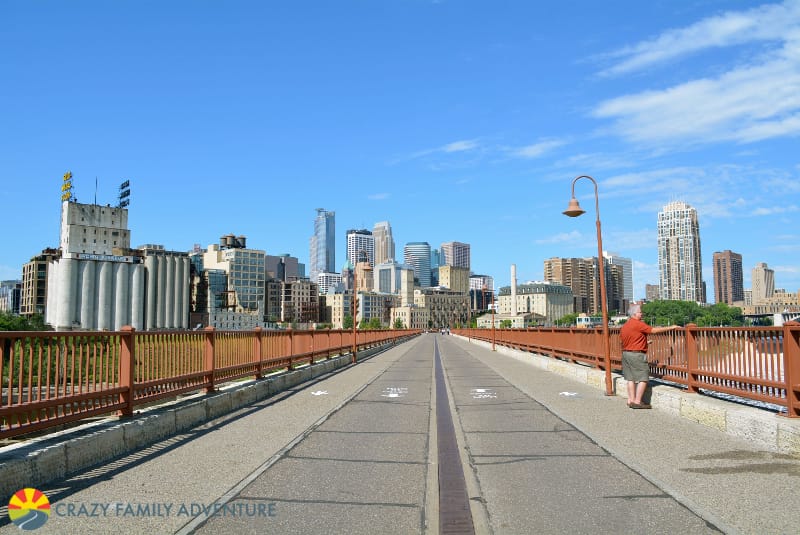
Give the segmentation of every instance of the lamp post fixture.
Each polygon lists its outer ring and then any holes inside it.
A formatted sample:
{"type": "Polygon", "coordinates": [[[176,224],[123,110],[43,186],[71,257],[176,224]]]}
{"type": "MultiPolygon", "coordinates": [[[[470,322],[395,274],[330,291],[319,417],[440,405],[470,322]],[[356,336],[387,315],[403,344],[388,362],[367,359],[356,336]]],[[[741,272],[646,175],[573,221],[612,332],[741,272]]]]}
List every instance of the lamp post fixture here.
{"type": "Polygon", "coordinates": [[[597,182],[591,176],[585,175],[581,175],[572,180],[572,196],[567,209],[562,214],[572,217],[577,217],[586,212],[580,206],[575,196],[574,190],[576,182],[582,178],[587,178],[594,184],[594,188],[596,209],[596,221],[598,252],[598,259],[600,284],[602,319],[602,330],[604,354],[605,380],[606,396],[614,396],[611,371],[610,342],[608,327],[608,307],[606,289],[604,262],[602,253],[603,249],[602,245],[601,224],[599,212],[599,199],[597,182]]]}
{"type": "Polygon", "coordinates": [[[491,302],[492,324],[492,351],[495,351],[496,334],[495,329],[495,320],[494,297],[494,293],[492,287],[491,294],[491,302]]]}
{"type": "Polygon", "coordinates": [[[356,273],[354,269],[353,274],[353,283],[352,306],[353,334],[352,361],[353,364],[357,363],[357,324],[356,320],[357,308],[357,300],[356,273]]]}

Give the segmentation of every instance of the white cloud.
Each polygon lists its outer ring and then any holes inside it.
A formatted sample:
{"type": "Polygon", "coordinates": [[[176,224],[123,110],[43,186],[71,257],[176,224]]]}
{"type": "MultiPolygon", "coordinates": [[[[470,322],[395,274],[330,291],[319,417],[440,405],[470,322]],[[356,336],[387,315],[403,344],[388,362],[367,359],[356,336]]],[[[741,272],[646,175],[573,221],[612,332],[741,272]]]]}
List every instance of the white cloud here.
{"type": "Polygon", "coordinates": [[[654,221],[652,228],[648,228],[628,231],[614,231],[607,233],[603,241],[607,249],[622,249],[626,250],[639,249],[652,249],[657,240],[657,233],[656,226],[654,221]]]}
{"type": "Polygon", "coordinates": [[[558,168],[572,167],[574,168],[579,167],[597,170],[628,168],[633,167],[634,163],[628,158],[620,156],[598,153],[587,153],[574,155],[559,161],[555,162],[554,166],[558,168]]]}
{"type": "Polygon", "coordinates": [[[674,143],[703,143],[726,140],[746,143],[779,136],[800,134],[800,62],[781,59],[756,67],[744,67],[732,70],[715,79],[695,80],[660,91],[649,91],[615,98],[601,103],[593,112],[593,116],[615,120],[612,131],[632,142],[645,144],[674,143]]]}
{"type": "Polygon", "coordinates": [[[777,214],[798,212],[798,207],[795,205],[791,205],[789,206],[781,206],[763,207],[757,208],[753,210],[752,215],[759,216],[772,215],[777,214]]]}
{"type": "Polygon", "coordinates": [[[769,41],[782,41],[796,30],[800,19],[800,4],[795,0],[789,0],[781,4],[760,6],[746,11],[725,13],[721,15],[707,18],[687,27],[669,30],[656,37],[608,54],[609,58],[622,58],[620,62],[606,70],[603,74],[616,75],[638,70],[707,49],[725,47],[747,43],[769,41]]]}
{"type": "Polygon", "coordinates": [[[440,147],[437,151],[446,152],[446,153],[467,151],[476,149],[479,146],[476,140],[460,140],[440,147]]]}
{"type": "Polygon", "coordinates": [[[547,238],[535,240],[535,244],[551,244],[582,241],[584,239],[582,235],[579,231],[572,231],[568,233],[560,233],[547,238]]]}
{"type": "Polygon", "coordinates": [[[390,195],[387,193],[378,193],[374,194],[368,195],[368,199],[371,200],[383,200],[388,199],[390,195]]]}
{"type": "Polygon", "coordinates": [[[417,159],[435,154],[447,154],[479,150],[481,146],[478,140],[458,140],[435,148],[425,149],[414,153],[407,156],[398,158],[389,163],[396,164],[400,162],[417,159]]]}
{"type": "Polygon", "coordinates": [[[513,150],[512,153],[517,156],[524,158],[538,158],[558,147],[565,145],[565,141],[553,139],[548,140],[542,140],[536,143],[513,150]]]}
{"type": "Polygon", "coordinates": [[[730,13],[704,20],[686,28],[668,31],[652,40],[643,42],[614,54],[626,58],[607,72],[621,74],[707,48],[771,41],[781,44],[761,54],[752,63],[730,66],[727,71],[715,76],[691,80],[671,87],[620,96],[600,103],[592,112],[594,117],[613,120],[610,131],[632,142],[664,149],[664,145],[681,145],[727,141],[746,143],[778,137],[800,135],[800,3],[795,0],[780,5],[766,6],[738,13],[730,13]]]}

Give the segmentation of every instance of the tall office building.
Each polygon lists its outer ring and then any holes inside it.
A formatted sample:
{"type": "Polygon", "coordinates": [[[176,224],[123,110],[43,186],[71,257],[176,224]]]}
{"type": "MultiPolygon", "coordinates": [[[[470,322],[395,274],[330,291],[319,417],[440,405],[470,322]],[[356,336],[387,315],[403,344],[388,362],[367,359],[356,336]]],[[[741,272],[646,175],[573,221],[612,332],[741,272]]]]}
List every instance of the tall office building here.
{"type": "Polygon", "coordinates": [[[318,208],[316,217],[314,223],[314,234],[310,240],[310,280],[316,284],[318,273],[331,273],[335,272],[335,212],[327,211],[322,208],[318,208]]]}
{"type": "Polygon", "coordinates": [[[359,256],[362,252],[366,255],[367,261],[373,268],[375,264],[374,241],[374,235],[368,230],[364,229],[358,230],[351,229],[346,232],[346,255],[351,264],[355,266],[360,260],[359,256]]]}
{"type": "Polygon", "coordinates": [[[20,313],[20,308],[22,288],[22,280],[8,280],[6,281],[0,281],[0,312],[4,312],[17,315],[20,313]]]}
{"type": "Polygon", "coordinates": [[[623,288],[622,297],[629,302],[633,302],[633,276],[632,261],[630,258],[622,257],[615,253],[611,252],[603,251],[603,255],[610,265],[617,265],[621,266],[622,272],[622,284],[623,288]]]}
{"type": "Polygon", "coordinates": [[[713,253],[713,268],[715,295],[715,303],[726,303],[731,305],[737,302],[744,302],[744,297],[742,259],[742,255],[728,250],[713,253]]]}
{"type": "Polygon", "coordinates": [[[414,278],[418,281],[418,285],[423,288],[431,287],[431,252],[430,245],[426,242],[409,242],[404,248],[404,262],[413,268],[414,278]]]}
{"type": "Polygon", "coordinates": [[[278,256],[270,255],[265,255],[265,268],[267,273],[267,277],[286,282],[292,282],[306,277],[304,271],[305,266],[299,262],[298,258],[290,256],[289,254],[283,254],[278,256]]]}
{"type": "Polygon", "coordinates": [[[467,268],[448,265],[441,265],[438,270],[439,286],[464,294],[469,294],[470,273],[467,268]]]}
{"type": "Polygon", "coordinates": [[[441,254],[439,249],[432,249],[430,257],[430,268],[431,276],[430,285],[433,287],[440,285],[439,272],[439,268],[442,264],[443,266],[441,254]]]}
{"type": "Polygon", "coordinates": [[[752,304],[755,305],[763,303],[769,298],[773,296],[775,288],[774,275],[774,270],[768,268],[767,264],[762,262],[757,264],[751,271],[752,293],[752,304]]]}
{"type": "Polygon", "coordinates": [[[658,215],[658,259],[660,290],[661,299],[692,301],[706,303],[705,289],[702,278],[702,266],[698,216],[694,208],[682,201],[675,201],[667,204],[658,215]]]}
{"type": "Polygon", "coordinates": [[[375,265],[387,263],[396,259],[395,254],[395,244],[393,239],[391,227],[388,221],[384,221],[376,223],[372,231],[374,244],[374,256],[373,260],[375,265]]]}
{"type": "Polygon", "coordinates": [[[470,245],[468,244],[454,241],[454,242],[441,243],[441,265],[445,265],[463,268],[470,269],[470,245]]]}
{"type": "Polygon", "coordinates": [[[373,290],[375,293],[388,294],[400,294],[402,277],[405,271],[411,271],[412,268],[404,264],[399,263],[395,261],[391,261],[385,263],[376,265],[373,274],[373,290]]]}
{"type": "Polygon", "coordinates": [[[233,235],[221,236],[219,245],[210,245],[203,255],[203,265],[205,270],[219,270],[227,274],[227,284],[226,295],[223,300],[225,309],[239,313],[263,313],[265,305],[266,254],[263,250],[247,249],[244,235],[234,239],[233,235]]]}

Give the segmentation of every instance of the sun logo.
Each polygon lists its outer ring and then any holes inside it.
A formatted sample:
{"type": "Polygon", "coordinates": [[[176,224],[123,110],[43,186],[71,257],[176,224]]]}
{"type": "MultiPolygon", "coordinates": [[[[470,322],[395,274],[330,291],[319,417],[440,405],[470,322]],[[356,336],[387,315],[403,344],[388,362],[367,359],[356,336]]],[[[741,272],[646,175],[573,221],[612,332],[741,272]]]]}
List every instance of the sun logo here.
{"type": "Polygon", "coordinates": [[[29,488],[25,488],[16,492],[11,498],[8,505],[8,513],[11,520],[16,526],[23,530],[34,530],[43,526],[49,518],[50,512],[50,503],[46,495],[37,489],[29,488]]]}

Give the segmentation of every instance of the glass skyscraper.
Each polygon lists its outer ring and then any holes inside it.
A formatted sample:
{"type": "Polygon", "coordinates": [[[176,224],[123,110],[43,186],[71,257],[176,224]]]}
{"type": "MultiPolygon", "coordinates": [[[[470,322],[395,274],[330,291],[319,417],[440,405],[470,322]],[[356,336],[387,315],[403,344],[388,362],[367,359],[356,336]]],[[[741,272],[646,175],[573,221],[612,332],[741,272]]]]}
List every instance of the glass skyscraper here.
{"type": "Polygon", "coordinates": [[[330,273],[335,273],[335,212],[327,211],[322,208],[318,208],[316,217],[314,223],[314,234],[310,240],[310,271],[309,275],[312,282],[316,283],[318,274],[323,272],[330,273]]]}
{"type": "Polygon", "coordinates": [[[431,252],[430,245],[426,242],[409,242],[404,249],[404,262],[413,268],[414,274],[414,278],[418,281],[418,285],[423,288],[431,287],[431,252]]]}

